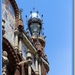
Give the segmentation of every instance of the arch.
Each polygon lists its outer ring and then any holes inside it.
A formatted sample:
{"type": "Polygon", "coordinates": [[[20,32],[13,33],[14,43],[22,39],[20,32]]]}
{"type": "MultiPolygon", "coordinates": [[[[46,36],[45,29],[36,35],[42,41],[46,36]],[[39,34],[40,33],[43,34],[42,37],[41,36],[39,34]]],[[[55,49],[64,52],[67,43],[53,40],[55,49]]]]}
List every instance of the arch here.
{"type": "Polygon", "coordinates": [[[19,18],[19,9],[15,0],[9,0],[11,3],[13,7],[15,13],[15,17],[18,18],[19,18]]]}
{"type": "Polygon", "coordinates": [[[11,61],[15,64],[17,64],[19,61],[17,56],[13,48],[10,43],[7,39],[3,37],[2,44],[2,48],[4,52],[5,50],[8,54],[9,61],[11,62],[11,61]]]}
{"type": "Polygon", "coordinates": [[[8,54],[9,64],[8,62],[7,69],[7,74],[10,75],[14,75],[15,71],[16,64],[19,62],[18,58],[13,48],[10,43],[7,39],[3,37],[2,44],[2,48],[4,52],[5,50],[8,54]]]}
{"type": "Polygon", "coordinates": [[[15,0],[10,0],[11,3],[13,7],[15,14],[15,30],[18,26],[19,14],[19,9],[15,0]]]}

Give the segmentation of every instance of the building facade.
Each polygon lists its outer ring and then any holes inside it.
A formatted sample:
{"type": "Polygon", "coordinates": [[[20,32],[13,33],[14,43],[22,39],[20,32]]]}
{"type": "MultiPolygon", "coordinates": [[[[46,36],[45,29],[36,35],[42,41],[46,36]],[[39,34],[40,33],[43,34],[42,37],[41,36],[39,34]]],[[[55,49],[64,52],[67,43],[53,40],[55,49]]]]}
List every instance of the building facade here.
{"type": "Polygon", "coordinates": [[[45,37],[43,36],[41,36],[42,24],[42,20],[40,16],[39,17],[38,12],[30,12],[30,15],[27,21],[29,32],[30,30],[30,35],[27,30],[26,32],[24,29],[24,26],[21,14],[21,10],[19,10],[18,6],[15,1],[16,0],[2,0],[2,75],[47,75],[47,74],[49,70],[49,65],[48,61],[44,52],[45,42],[45,37]]]}

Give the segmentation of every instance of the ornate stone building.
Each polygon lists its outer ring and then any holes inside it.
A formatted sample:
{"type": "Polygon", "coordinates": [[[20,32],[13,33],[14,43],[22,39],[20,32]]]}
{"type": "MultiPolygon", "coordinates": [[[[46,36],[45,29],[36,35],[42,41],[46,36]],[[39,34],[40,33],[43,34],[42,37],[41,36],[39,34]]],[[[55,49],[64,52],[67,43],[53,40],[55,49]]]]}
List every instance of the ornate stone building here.
{"type": "Polygon", "coordinates": [[[15,1],[16,0],[2,0],[2,75],[47,75],[47,74],[49,70],[49,65],[48,61],[44,52],[45,42],[45,37],[43,36],[41,36],[42,24],[43,23],[41,18],[38,14],[38,12],[30,12],[30,15],[28,19],[27,20],[28,28],[30,32],[30,34],[26,31],[24,30],[24,26],[23,21],[21,15],[21,10],[19,10],[17,5],[15,1]]]}

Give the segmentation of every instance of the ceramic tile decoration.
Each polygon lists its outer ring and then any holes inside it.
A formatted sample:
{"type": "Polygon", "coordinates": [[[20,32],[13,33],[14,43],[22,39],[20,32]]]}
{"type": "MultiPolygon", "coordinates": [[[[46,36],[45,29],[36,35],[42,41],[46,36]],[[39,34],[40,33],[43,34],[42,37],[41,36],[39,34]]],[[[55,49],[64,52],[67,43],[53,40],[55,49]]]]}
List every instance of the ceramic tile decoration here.
{"type": "Polygon", "coordinates": [[[2,0],[2,19],[5,20],[5,37],[10,40],[9,41],[13,46],[14,44],[14,40],[13,42],[14,38],[14,30],[15,26],[14,28],[15,24],[15,15],[14,10],[12,6],[12,5],[9,0],[2,0]]]}

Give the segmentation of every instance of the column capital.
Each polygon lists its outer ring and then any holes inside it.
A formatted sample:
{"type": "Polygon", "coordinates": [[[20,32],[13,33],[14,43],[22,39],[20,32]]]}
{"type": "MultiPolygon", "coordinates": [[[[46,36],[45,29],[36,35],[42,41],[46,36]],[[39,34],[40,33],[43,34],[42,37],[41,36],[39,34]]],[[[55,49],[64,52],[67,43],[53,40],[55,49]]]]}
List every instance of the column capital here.
{"type": "Polygon", "coordinates": [[[19,33],[19,38],[21,38],[22,40],[23,36],[22,33],[19,33]]]}
{"type": "Polygon", "coordinates": [[[28,49],[26,53],[27,57],[25,58],[29,59],[32,59],[32,55],[30,50],[28,49]]]}
{"type": "Polygon", "coordinates": [[[37,59],[39,59],[39,55],[37,53],[35,57],[37,59]]]}
{"type": "Polygon", "coordinates": [[[15,34],[19,34],[19,33],[18,29],[15,29],[14,32],[15,34]]]}
{"type": "Polygon", "coordinates": [[[32,60],[30,59],[27,60],[28,64],[32,65],[30,64],[32,64],[32,60]]]}

